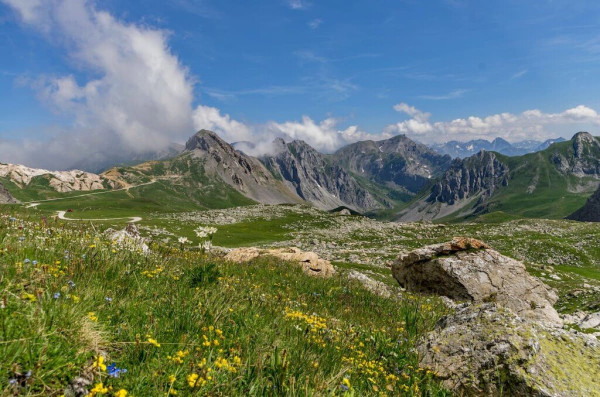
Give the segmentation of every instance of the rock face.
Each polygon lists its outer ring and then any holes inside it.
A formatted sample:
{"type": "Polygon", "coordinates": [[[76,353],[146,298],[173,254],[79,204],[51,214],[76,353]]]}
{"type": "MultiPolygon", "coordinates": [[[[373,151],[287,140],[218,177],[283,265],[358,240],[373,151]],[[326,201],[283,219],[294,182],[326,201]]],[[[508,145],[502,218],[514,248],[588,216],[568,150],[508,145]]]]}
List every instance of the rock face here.
{"type": "Polygon", "coordinates": [[[2,184],[0,184],[0,204],[12,204],[19,203],[2,184]]]}
{"type": "Polygon", "coordinates": [[[440,320],[435,329],[417,346],[421,359],[421,365],[434,371],[446,387],[462,395],[501,396],[600,396],[600,349],[598,341],[584,335],[538,324],[522,318],[495,303],[467,306],[440,320]]]}
{"type": "Polygon", "coordinates": [[[452,205],[461,200],[473,197],[478,195],[484,198],[490,197],[499,186],[508,186],[509,170],[507,165],[500,161],[494,153],[482,151],[476,155],[464,160],[455,160],[453,164],[440,180],[435,184],[428,199],[429,202],[438,202],[452,205]]]}
{"type": "Polygon", "coordinates": [[[242,263],[247,262],[262,256],[272,256],[280,259],[284,261],[297,262],[302,268],[305,273],[309,275],[323,277],[330,277],[335,273],[335,269],[329,261],[319,258],[317,254],[313,252],[305,252],[295,247],[275,249],[261,249],[253,247],[235,249],[228,253],[224,258],[233,262],[242,263]]]}
{"type": "Polygon", "coordinates": [[[5,177],[17,185],[22,188],[30,184],[35,178],[43,178],[51,188],[59,192],[82,191],[99,190],[114,187],[112,182],[104,178],[99,175],[78,170],[62,171],[52,171],[41,169],[30,168],[22,165],[10,164],[0,164],[0,177],[5,177]]]}
{"type": "Polygon", "coordinates": [[[247,197],[259,202],[268,204],[291,203],[299,203],[303,201],[271,174],[258,159],[239,152],[213,132],[205,130],[201,130],[186,142],[186,149],[194,158],[203,162],[203,168],[205,173],[210,176],[216,176],[247,197]]]}
{"type": "Polygon", "coordinates": [[[261,158],[266,167],[300,197],[321,209],[328,210],[341,206],[347,206],[358,211],[366,211],[386,207],[388,203],[379,201],[367,190],[360,186],[353,176],[344,169],[304,142],[297,140],[287,143],[279,138],[273,143],[275,154],[270,156],[265,156],[261,158]]]}
{"type": "Polygon", "coordinates": [[[597,178],[600,177],[600,142],[597,138],[586,132],[579,132],[573,136],[570,142],[571,146],[568,151],[558,151],[552,154],[552,159],[553,163],[561,173],[573,175],[577,177],[592,176],[597,178]]]}
{"type": "Polygon", "coordinates": [[[479,303],[484,302],[496,302],[499,306],[508,308],[521,317],[539,321],[561,324],[561,320],[553,306],[558,298],[557,294],[536,278],[528,274],[524,265],[520,262],[502,255],[479,240],[464,238],[457,238],[442,244],[432,245],[401,254],[392,266],[393,275],[400,285],[410,291],[425,293],[433,293],[454,299],[479,303]]]}
{"type": "Polygon", "coordinates": [[[333,156],[334,161],[348,171],[405,193],[409,195],[414,195],[426,186],[432,178],[439,176],[447,169],[451,162],[451,156],[441,155],[426,146],[411,140],[404,135],[399,135],[389,139],[378,141],[364,141],[351,144],[338,150],[333,156]]]}
{"type": "Polygon", "coordinates": [[[575,220],[585,222],[600,222],[600,187],[587,201],[585,205],[581,208],[572,214],[567,217],[567,219],[575,220]]]}

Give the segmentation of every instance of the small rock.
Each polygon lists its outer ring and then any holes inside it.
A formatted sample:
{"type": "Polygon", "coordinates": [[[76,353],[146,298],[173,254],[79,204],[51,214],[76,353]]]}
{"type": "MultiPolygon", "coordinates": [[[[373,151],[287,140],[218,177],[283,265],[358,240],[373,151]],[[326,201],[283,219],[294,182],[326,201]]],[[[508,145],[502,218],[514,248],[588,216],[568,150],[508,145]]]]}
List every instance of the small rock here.
{"type": "Polygon", "coordinates": [[[239,263],[244,263],[261,256],[273,256],[285,261],[296,262],[301,265],[305,273],[316,276],[329,277],[335,274],[335,269],[329,261],[320,258],[316,253],[303,251],[296,247],[272,249],[261,249],[254,247],[238,248],[233,250],[226,255],[224,259],[239,263]]]}

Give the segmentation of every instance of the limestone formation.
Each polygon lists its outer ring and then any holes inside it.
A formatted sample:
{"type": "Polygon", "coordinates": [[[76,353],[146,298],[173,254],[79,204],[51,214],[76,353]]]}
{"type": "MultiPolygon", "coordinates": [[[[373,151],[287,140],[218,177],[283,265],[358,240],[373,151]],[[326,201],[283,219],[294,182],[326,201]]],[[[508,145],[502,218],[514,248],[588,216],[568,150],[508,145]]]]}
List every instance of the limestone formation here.
{"type": "Polygon", "coordinates": [[[46,179],[50,187],[58,192],[83,191],[87,191],[105,189],[107,186],[114,187],[112,182],[99,175],[78,170],[62,171],[51,171],[43,169],[37,169],[15,164],[4,164],[0,163],[0,177],[5,177],[17,185],[22,188],[30,184],[34,178],[40,177],[46,179]]]}
{"type": "Polygon", "coordinates": [[[403,253],[397,258],[392,267],[393,275],[400,285],[410,291],[443,295],[455,300],[481,302],[497,302],[500,306],[507,307],[520,316],[542,321],[561,323],[560,318],[553,306],[558,298],[557,294],[536,278],[528,274],[523,263],[502,255],[482,242],[474,239],[464,238],[454,238],[451,242],[428,246],[412,251],[403,253]]]}
{"type": "Polygon", "coordinates": [[[224,259],[240,263],[248,262],[260,256],[272,256],[285,261],[296,262],[300,265],[306,274],[316,276],[329,277],[335,274],[335,269],[329,261],[320,258],[316,253],[303,251],[295,247],[274,249],[262,249],[254,247],[238,248],[233,250],[226,255],[224,259]]]}

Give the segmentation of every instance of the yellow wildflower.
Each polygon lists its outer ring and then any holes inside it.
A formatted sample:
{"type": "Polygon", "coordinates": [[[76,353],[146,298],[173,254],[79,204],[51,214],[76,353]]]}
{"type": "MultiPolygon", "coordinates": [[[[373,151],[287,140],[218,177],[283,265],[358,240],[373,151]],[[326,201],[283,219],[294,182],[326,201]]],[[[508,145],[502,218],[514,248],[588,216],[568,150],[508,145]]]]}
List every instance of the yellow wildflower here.
{"type": "Polygon", "coordinates": [[[106,366],[104,363],[104,357],[102,356],[97,356],[92,366],[93,368],[97,368],[101,370],[102,371],[106,371],[106,366]]]}
{"type": "Polygon", "coordinates": [[[89,396],[92,397],[98,395],[102,395],[108,393],[108,388],[104,387],[102,382],[101,382],[97,384],[90,390],[90,392],[89,396]]]}
{"type": "Polygon", "coordinates": [[[88,314],[87,315],[90,320],[96,322],[98,321],[98,317],[96,316],[95,312],[88,312],[88,314]]]}
{"type": "Polygon", "coordinates": [[[36,300],[36,296],[30,293],[23,293],[22,295],[22,299],[27,300],[29,300],[31,302],[35,302],[36,300]]]}
{"type": "Polygon", "coordinates": [[[147,338],[147,342],[150,344],[154,345],[156,347],[160,347],[161,345],[157,340],[148,336],[147,338]]]}
{"type": "Polygon", "coordinates": [[[188,384],[191,388],[204,386],[206,384],[206,380],[195,373],[193,373],[187,376],[187,380],[188,384]]]}
{"type": "Polygon", "coordinates": [[[351,385],[349,379],[347,378],[343,378],[342,383],[345,386],[349,389],[351,389],[351,385]]]}
{"type": "Polygon", "coordinates": [[[114,393],[114,396],[117,397],[125,397],[129,394],[128,393],[125,389],[121,389],[114,393]]]}

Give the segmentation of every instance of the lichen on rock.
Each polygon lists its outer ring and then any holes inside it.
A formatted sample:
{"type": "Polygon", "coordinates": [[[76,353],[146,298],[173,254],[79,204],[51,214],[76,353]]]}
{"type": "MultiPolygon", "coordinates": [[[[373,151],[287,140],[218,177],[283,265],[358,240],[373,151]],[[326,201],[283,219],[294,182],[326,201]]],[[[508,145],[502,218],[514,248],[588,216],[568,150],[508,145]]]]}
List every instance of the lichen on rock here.
{"type": "Polygon", "coordinates": [[[519,317],[508,309],[500,307],[496,303],[472,304],[460,309],[454,314],[444,317],[435,328],[417,347],[421,358],[421,365],[434,371],[446,387],[461,394],[493,396],[505,395],[530,396],[600,396],[600,347],[597,340],[586,335],[564,330],[553,325],[546,325],[519,317]]]}

